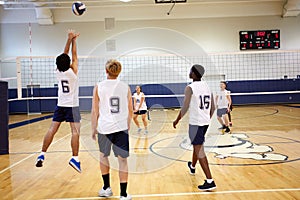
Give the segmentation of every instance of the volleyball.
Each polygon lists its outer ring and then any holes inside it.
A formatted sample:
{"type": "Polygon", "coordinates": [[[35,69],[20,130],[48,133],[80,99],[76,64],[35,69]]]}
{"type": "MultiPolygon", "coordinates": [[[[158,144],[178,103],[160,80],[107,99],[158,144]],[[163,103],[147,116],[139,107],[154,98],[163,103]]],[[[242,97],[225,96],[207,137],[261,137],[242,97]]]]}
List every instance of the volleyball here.
{"type": "Polygon", "coordinates": [[[78,1],[76,3],[75,1],[72,5],[72,10],[75,15],[79,16],[83,14],[86,10],[86,8],[85,4],[81,3],[83,2],[78,1]]]}

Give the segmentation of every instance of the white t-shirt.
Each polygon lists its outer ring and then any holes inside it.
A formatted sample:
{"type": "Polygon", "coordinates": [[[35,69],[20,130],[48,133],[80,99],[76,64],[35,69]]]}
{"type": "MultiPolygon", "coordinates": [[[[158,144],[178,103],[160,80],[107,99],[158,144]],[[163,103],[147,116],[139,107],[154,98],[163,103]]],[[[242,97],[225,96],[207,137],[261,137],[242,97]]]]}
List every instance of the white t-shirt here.
{"type": "Polygon", "coordinates": [[[209,125],[210,121],[210,113],[212,97],[211,92],[206,82],[202,81],[195,81],[188,85],[192,90],[192,95],[189,107],[189,124],[191,125],[195,125],[200,126],[209,125]]]}
{"type": "MultiPolygon", "coordinates": [[[[146,97],[145,96],[143,92],[140,92],[140,94],[134,93],[133,97],[136,99],[135,110],[138,110],[138,108],[139,108],[142,97],[146,97]]],[[[147,109],[147,107],[145,99],[144,100],[142,104],[142,105],[139,110],[148,110],[147,109]]]]}
{"type": "Polygon", "coordinates": [[[230,91],[225,89],[225,90],[217,92],[217,98],[218,96],[217,101],[218,99],[217,103],[218,109],[227,108],[228,108],[229,100],[228,102],[227,96],[230,95],[230,91]]]}
{"type": "Polygon", "coordinates": [[[109,134],[121,131],[127,130],[128,128],[127,119],[128,121],[128,93],[129,87],[127,84],[115,79],[114,80],[108,79],[98,83],[99,110],[99,114],[97,131],[101,134],[109,134]]]}
{"type": "Polygon", "coordinates": [[[70,67],[67,71],[63,72],[56,70],[56,74],[58,82],[58,101],[57,106],[66,107],[78,107],[79,105],[79,97],[78,99],[79,92],[78,77],[70,67]]]}

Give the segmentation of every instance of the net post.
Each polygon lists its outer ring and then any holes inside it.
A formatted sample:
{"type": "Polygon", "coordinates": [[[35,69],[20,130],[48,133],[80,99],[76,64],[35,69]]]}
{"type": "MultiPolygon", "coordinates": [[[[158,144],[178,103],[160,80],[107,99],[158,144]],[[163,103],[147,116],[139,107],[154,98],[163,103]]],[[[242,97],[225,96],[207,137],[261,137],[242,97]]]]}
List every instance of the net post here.
{"type": "Polygon", "coordinates": [[[0,81],[0,92],[1,90],[0,97],[0,120],[0,155],[7,154],[9,154],[9,141],[8,136],[9,138],[8,131],[8,82],[2,81],[0,81]]]}
{"type": "Polygon", "coordinates": [[[22,98],[22,80],[21,75],[22,77],[21,68],[21,64],[20,57],[18,57],[16,58],[17,70],[17,96],[18,94],[17,98],[20,99],[22,98]]]}

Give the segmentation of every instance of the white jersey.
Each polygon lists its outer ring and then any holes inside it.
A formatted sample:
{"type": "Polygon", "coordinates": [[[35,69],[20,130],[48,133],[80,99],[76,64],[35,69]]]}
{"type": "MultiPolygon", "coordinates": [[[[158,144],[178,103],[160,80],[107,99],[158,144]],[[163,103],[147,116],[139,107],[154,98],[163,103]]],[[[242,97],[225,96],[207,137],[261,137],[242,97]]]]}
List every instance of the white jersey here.
{"type": "Polygon", "coordinates": [[[109,134],[121,131],[127,130],[128,126],[127,122],[129,113],[128,108],[128,94],[129,86],[121,81],[114,79],[108,79],[98,83],[99,110],[99,114],[97,131],[101,134],[109,134]]]}
{"type": "Polygon", "coordinates": [[[70,67],[67,71],[63,72],[62,72],[58,70],[57,69],[56,74],[58,82],[58,101],[57,106],[66,107],[78,107],[79,105],[79,98],[78,96],[79,94],[78,77],[70,67]]]}
{"type": "Polygon", "coordinates": [[[227,98],[228,95],[230,95],[230,91],[229,91],[225,89],[225,90],[222,91],[222,90],[217,93],[218,98],[217,99],[217,103],[218,109],[227,108],[228,108],[229,102],[227,98]]]}
{"type": "Polygon", "coordinates": [[[196,81],[187,86],[192,89],[192,95],[189,107],[189,124],[191,125],[195,125],[200,126],[209,125],[210,121],[210,113],[212,97],[211,92],[206,82],[202,81],[196,81]]]}
{"type": "Polygon", "coordinates": [[[146,100],[144,98],[144,100],[140,108],[141,109],[137,109],[139,108],[142,97],[146,97],[145,96],[143,92],[140,92],[140,94],[134,93],[133,97],[136,99],[135,110],[147,110],[146,100]]]}

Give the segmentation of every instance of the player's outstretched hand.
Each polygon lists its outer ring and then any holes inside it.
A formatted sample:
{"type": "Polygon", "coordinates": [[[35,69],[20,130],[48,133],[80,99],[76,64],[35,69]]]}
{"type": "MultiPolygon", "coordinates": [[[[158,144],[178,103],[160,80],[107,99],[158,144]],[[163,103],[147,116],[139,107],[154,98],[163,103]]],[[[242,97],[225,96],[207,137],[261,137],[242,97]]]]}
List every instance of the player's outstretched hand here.
{"type": "Polygon", "coordinates": [[[74,37],[71,39],[76,40],[77,38],[78,36],[79,38],[80,34],[81,33],[74,33],[74,37]]]}
{"type": "Polygon", "coordinates": [[[68,29],[67,31],[68,35],[68,39],[73,39],[75,32],[73,29],[68,29]]]}
{"type": "Polygon", "coordinates": [[[68,31],[68,38],[72,40],[77,38],[80,34],[81,33],[76,33],[75,30],[71,29],[68,29],[67,33],[68,31]]]}

